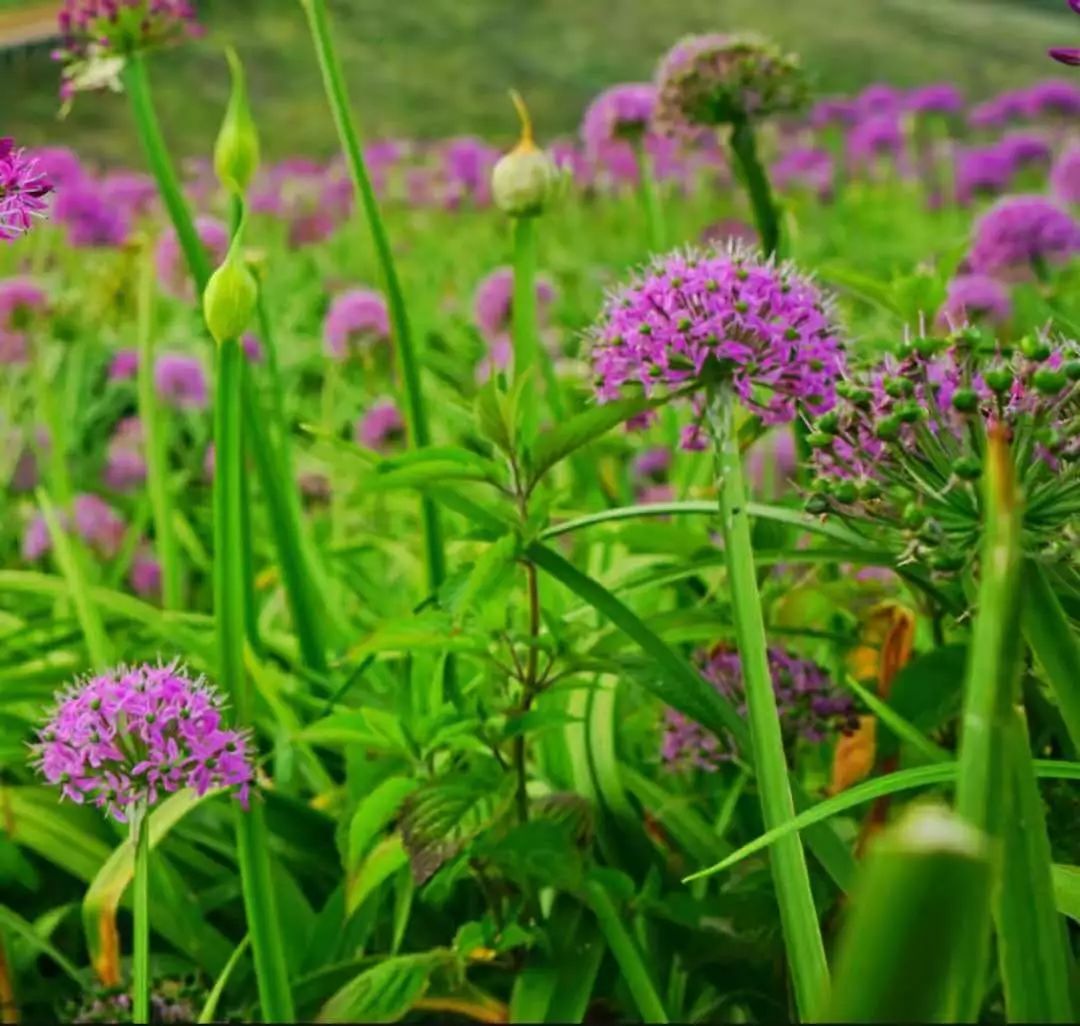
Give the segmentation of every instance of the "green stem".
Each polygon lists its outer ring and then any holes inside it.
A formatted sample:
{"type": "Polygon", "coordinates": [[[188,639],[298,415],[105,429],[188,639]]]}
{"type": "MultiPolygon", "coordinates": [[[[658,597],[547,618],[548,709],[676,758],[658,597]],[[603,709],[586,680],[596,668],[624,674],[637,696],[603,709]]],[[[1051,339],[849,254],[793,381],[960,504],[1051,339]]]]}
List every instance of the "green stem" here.
{"type": "MultiPolygon", "coordinates": [[[[254,533],[252,527],[252,490],[250,477],[246,472],[241,474],[241,534],[243,541],[243,573],[242,577],[244,592],[245,634],[253,650],[260,651],[258,615],[255,593],[255,563],[253,545],[254,533]]],[[[237,345],[241,355],[241,395],[245,410],[255,394],[251,370],[241,345],[237,345]]],[[[262,425],[256,425],[257,431],[262,425]]]]}
{"type": "Polygon", "coordinates": [[[200,239],[192,219],[160,128],[153,102],[148,73],[143,56],[137,53],[128,58],[122,76],[124,85],[130,99],[138,133],[160,193],[176,232],[178,241],[187,261],[199,295],[203,292],[211,272],[209,259],[200,239]]]}
{"type": "Polygon", "coordinates": [[[513,219],[514,247],[512,304],[513,368],[515,381],[525,374],[538,360],[539,342],[537,328],[536,276],[537,256],[535,225],[536,217],[518,217],[513,219]]]}
{"type": "Polygon", "coordinates": [[[133,815],[131,822],[131,835],[134,848],[133,905],[134,930],[132,954],[133,1004],[133,1023],[138,1024],[149,1024],[150,985],[149,962],[150,953],[149,934],[149,882],[150,836],[148,809],[142,808],[133,815]]]}
{"type": "Polygon", "coordinates": [[[749,120],[743,119],[732,126],[730,144],[735,166],[747,191],[760,239],[762,249],[767,256],[777,255],[780,246],[780,226],[778,214],[767,175],[758,155],[754,130],[749,120]]]}
{"type": "MultiPolygon", "coordinates": [[[[376,196],[365,165],[339,57],[334,46],[324,0],[301,0],[307,14],[311,33],[327,96],[356,193],[364,210],[386,289],[397,362],[404,382],[407,419],[411,444],[415,448],[425,447],[431,442],[421,387],[419,367],[410,330],[406,306],[398,277],[388,236],[381,217],[376,196]]],[[[432,499],[423,496],[421,503],[429,591],[437,591],[445,577],[445,559],[439,513],[432,499]]]]}
{"type": "Polygon", "coordinates": [[[156,395],[153,378],[154,336],[153,316],[155,271],[153,262],[148,252],[142,255],[138,291],[138,362],[137,381],[139,414],[144,438],[147,466],[147,484],[153,519],[156,551],[162,568],[162,600],[165,610],[179,610],[183,606],[180,555],[173,526],[168,471],[167,433],[156,395]]]}
{"type": "MultiPolygon", "coordinates": [[[[242,406],[243,354],[238,340],[227,340],[219,346],[215,406],[214,540],[215,544],[214,584],[220,682],[234,704],[236,721],[241,728],[254,727],[254,697],[244,669],[245,615],[243,530],[241,477],[243,473],[242,406]]],[[[255,803],[249,811],[236,809],[237,847],[245,909],[252,943],[262,1018],[271,1022],[292,1022],[293,1006],[281,937],[269,859],[268,836],[261,805],[255,803]]]]}
{"type": "Polygon", "coordinates": [[[32,438],[37,450],[39,465],[48,467],[48,481],[51,494],[62,509],[69,510],[73,497],[73,489],[67,465],[66,436],[64,422],[58,413],[55,396],[58,385],[49,379],[44,350],[45,333],[41,332],[30,343],[30,361],[37,406],[48,430],[48,449],[38,444],[36,431],[32,431],[32,438]]]}
{"type": "Polygon", "coordinates": [[[634,139],[633,145],[639,176],[639,195],[646,222],[646,239],[649,250],[654,253],[662,252],[665,248],[665,232],[662,208],[652,160],[645,148],[643,138],[634,139]]]}
{"type": "MultiPolygon", "coordinates": [[[[742,666],[754,765],[765,827],[771,829],[794,819],[795,812],[778,712],[768,660],[766,638],[758,588],[737,432],[734,423],[734,401],[729,389],[710,397],[707,413],[716,451],[721,517],[736,640],[742,666]]],[[[818,1010],[828,988],[828,968],[802,844],[797,835],[791,835],[775,845],[771,864],[799,1013],[805,1018],[818,1010]]]]}

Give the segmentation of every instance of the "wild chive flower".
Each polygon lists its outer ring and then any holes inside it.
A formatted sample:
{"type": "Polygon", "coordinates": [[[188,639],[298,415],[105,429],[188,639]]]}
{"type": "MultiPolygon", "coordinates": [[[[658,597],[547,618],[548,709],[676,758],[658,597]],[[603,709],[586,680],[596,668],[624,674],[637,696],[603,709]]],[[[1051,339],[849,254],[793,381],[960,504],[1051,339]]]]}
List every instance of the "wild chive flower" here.
{"type": "Polygon", "coordinates": [[[996,145],[958,149],[955,155],[954,177],[957,203],[967,206],[975,198],[1000,194],[1008,188],[1014,169],[1010,155],[996,145]]]}
{"type": "Polygon", "coordinates": [[[657,98],[655,120],[659,129],[670,134],[681,134],[700,128],[764,118],[772,114],[796,112],[806,104],[807,90],[798,59],[762,37],[752,34],[736,35],[710,34],[686,37],[674,46],[662,60],[657,72],[657,98]]]}
{"type": "Polygon", "coordinates": [[[101,195],[106,203],[127,210],[135,217],[147,214],[155,206],[158,196],[157,185],[151,176],[137,172],[125,171],[116,171],[105,175],[98,184],[101,195]]]}
{"type": "Polygon", "coordinates": [[[597,95],[586,110],[582,121],[581,134],[587,152],[594,155],[602,152],[611,143],[632,142],[642,139],[649,129],[656,103],[656,87],[649,83],[628,83],[610,87],[597,95]]]}
{"type": "Polygon", "coordinates": [[[904,109],[920,115],[935,115],[952,116],[960,114],[965,106],[963,96],[957,87],[949,83],[935,83],[913,90],[904,97],[902,103],[904,109]]]}
{"type": "Polygon", "coordinates": [[[672,453],[670,449],[658,446],[642,451],[633,459],[630,470],[635,490],[636,500],[640,503],[652,503],[669,501],[674,498],[674,491],[668,480],[672,461],[672,453]]]}
{"type": "Polygon", "coordinates": [[[166,352],[157,357],[154,368],[154,382],[156,394],[164,402],[178,409],[201,410],[206,409],[209,403],[209,393],[205,372],[197,358],[174,352],[166,352]]]}
{"type": "Polygon", "coordinates": [[[9,137],[0,137],[0,241],[13,241],[30,230],[33,218],[43,216],[48,206],[46,198],[53,190],[53,184],[40,168],[36,159],[21,148],[17,148],[13,139],[9,137]]]}
{"type": "Polygon", "coordinates": [[[117,351],[110,362],[107,375],[109,381],[122,381],[135,379],[137,373],[139,360],[137,349],[128,347],[117,351]]]}
{"type": "Polygon", "coordinates": [[[31,154],[42,174],[49,179],[57,191],[82,183],[88,175],[78,155],[68,147],[49,147],[35,148],[31,154]]]}
{"type": "Polygon", "coordinates": [[[1000,128],[1011,122],[1024,118],[1026,113],[1026,94],[1021,91],[1007,91],[973,107],[968,114],[968,122],[973,128],[986,129],[1000,128]]]}
{"type": "Polygon", "coordinates": [[[123,244],[129,235],[130,221],[123,207],[105,198],[97,183],[85,180],[59,192],[53,207],[53,215],[56,221],[65,226],[69,244],[76,248],[117,247],[123,244]]]}
{"type": "Polygon", "coordinates": [[[1057,199],[1067,204],[1080,204],[1080,145],[1072,144],[1056,160],[1051,170],[1050,179],[1051,190],[1057,199]]]}
{"type": "Polygon", "coordinates": [[[128,580],[132,589],[138,596],[148,599],[156,598],[161,594],[162,574],[161,565],[148,546],[144,545],[134,554],[128,576],[128,580]]]}
{"type": "Polygon", "coordinates": [[[831,125],[848,126],[856,123],[859,119],[859,112],[855,101],[849,99],[836,97],[826,97],[816,102],[810,110],[808,119],[811,126],[816,129],[821,129],[831,125]]]}
{"type": "Polygon", "coordinates": [[[1008,322],[1012,314],[1012,302],[1007,287],[995,279],[981,274],[956,275],[947,285],[947,297],[937,317],[938,322],[951,329],[959,328],[967,324],[985,324],[997,327],[1008,322]]]}
{"type": "Polygon", "coordinates": [[[1000,343],[977,329],[964,329],[947,341],[922,337],[905,345],[902,353],[838,385],[838,408],[816,421],[809,439],[819,476],[808,505],[811,511],[838,514],[853,525],[881,535],[903,562],[917,560],[944,574],[962,569],[979,551],[982,497],[977,482],[982,472],[988,432],[996,425],[1004,425],[1025,499],[1024,543],[1027,551],[1076,563],[1075,498],[1080,481],[1080,346],[1075,341],[1028,337],[1015,346],[1000,343]]]}
{"type": "Polygon", "coordinates": [[[885,83],[873,83],[859,93],[855,101],[859,113],[864,117],[869,117],[898,114],[902,108],[904,98],[901,90],[885,83]]]}
{"type": "MultiPolygon", "coordinates": [[[[1051,57],[1059,62],[1068,66],[1080,66],[1080,48],[1064,47],[1051,48],[1048,52],[1051,57]]],[[[1080,14],[1080,0],[1067,0],[1070,9],[1075,13],[1080,14]]]]}
{"type": "MultiPolygon", "coordinates": [[[[493,270],[481,280],[476,289],[473,300],[473,315],[476,326],[484,340],[488,343],[490,361],[498,370],[508,367],[512,349],[510,334],[512,325],[513,269],[506,265],[493,270]]],[[[535,288],[538,316],[542,325],[546,319],[550,308],[556,297],[555,285],[543,274],[536,276],[535,288]]]]}
{"type": "Polygon", "coordinates": [[[450,210],[464,205],[487,206],[491,201],[490,183],[492,170],[500,156],[500,152],[479,138],[465,136],[449,139],[440,146],[439,153],[443,183],[442,204],[450,210]]]}
{"type": "Polygon", "coordinates": [[[43,289],[30,277],[24,276],[0,279],[0,328],[16,331],[21,331],[27,328],[35,312],[44,310],[47,304],[47,296],[43,289]]]}
{"type": "Polygon", "coordinates": [[[405,437],[406,427],[404,419],[398,406],[393,399],[381,399],[372,404],[355,425],[355,438],[360,445],[379,451],[385,450],[405,437]]]}
{"type": "Polygon", "coordinates": [[[89,802],[120,822],[126,822],[133,811],[155,805],[164,795],[189,787],[201,796],[213,788],[232,788],[245,808],[254,774],[247,736],[225,726],[222,697],[204,679],[192,680],[176,662],[162,666],[120,667],[75,684],[58,695],[58,701],[32,747],[37,767],[48,783],[59,786],[62,796],[80,804],[89,802]]]}
{"type": "Polygon", "coordinates": [[[800,275],[792,265],[763,259],[756,252],[735,245],[727,249],[679,251],[658,259],[624,286],[610,294],[589,336],[600,401],[615,399],[630,387],[641,385],[647,394],[688,386],[730,382],[744,404],[770,424],[793,420],[798,403],[813,411],[826,412],[834,403],[834,383],[843,366],[842,349],[828,300],[810,280],[800,275]]]}
{"type": "MultiPolygon", "coordinates": [[[[193,980],[175,979],[154,979],[150,995],[150,1022],[157,1025],[195,1023],[208,995],[205,989],[193,980]]],[[[133,1010],[131,996],[122,990],[115,988],[96,988],[82,1000],[78,1007],[70,1006],[70,1015],[63,1020],[79,1024],[104,1024],[129,1023],[133,1021],[133,1010]]]]}
{"type": "MultiPolygon", "coordinates": [[[[852,732],[857,726],[856,708],[850,695],[833,682],[823,668],[779,647],[770,647],[767,653],[785,746],[789,752],[801,741],[820,745],[838,734],[852,732]]],[[[707,772],[715,771],[721,763],[740,754],[731,735],[717,736],[677,711],[667,709],[660,758],[672,770],[701,769],[707,772]]],[[[703,676],[745,716],[746,706],[740,657],[736,651],[719,644],[709,652],[699,654],[698,663],[703,676]]]]}
{"type": "Polygon", "coordinates": [[[1040,134],[1032,131],[1013,131],[1006,134],[999,140],[997,147],[1011,166],[1012,171],[1018,171],[1028,167],[1046,168],[1051,162],[1052,151],[1049,141],[1040,134]]]}
{"type": "Polygon", "coordinates": [[[120,492],[130,491],[145,481],[147,469],[143,453],[143,435],[142,424],[138,417],[128,417],[119,422],[107,446],[104,482],[108,488],[120,492]]]}
{"type": "MultiPolygon", "coordinates": [[[[64,530],[72,530],[97,554],[103,558],[110,559],[117,556],[128,527],[121,516],[99,496],[82,492],[74,498],[70,515],[67,510],[59,511],[58,518],[64,530]]],[[[52,539],[44,518],[39,515],[30,524],[23,538],[22,553],[24,559],[33,562],[45,555],[52,548],[52,539]]]]}
{"type": "Polygon", "coordinates": [[[969,261],[973,269],[984,274],[1012,270],[1039,270],[1047,263],[1065,259],[1080,249],[1080,225],[1065,211],[1050,200],[1040,195],[1018,195],[1002,197],[975,223],[969,261]]]}
{"type": "Polygon", "coordinates": [[[828,150],[822,148],[798,147],[785,152],[770,168],[772,180],[778,189],[803,188],[816,195],[818,199],[825,200],[832,194],[834,175],[833,159],[828,150]]]}
{"type": "Polygon", "coordinates": [[[1070,81],[1061,79],[1051,79],[1033,85],[1025,92],[1025,112],[1028,117],[1037,118],[1041,117],[1073,119],[1080,113],[1080,87],[1070,81]]]}
{"type": "Polygon", "coordinates": [[[342,293],[331,304],[324,321],[324,340],[327,354],[335,360],[344,360],[359,347],[388,342],[390,338],[390,324],[388,308],[382,295],[374,290],[359,288],[342,293]]]}
{"type": "Polygon", "coordinates": [[[875,164],[881,160],[897,161],[901,157],[904,147],[904,137],[899,117],[892,113],[872,115],[863,119],[851,128],[846,139],[846,152],[851,163],[865,168],[875,164]]]}
{"type": "MultiPolygon", "coordinates": [[[[191,300],[195,298],[194,287],[190,279],[190,273],[174,228],[170,226],[158,241],[155,250],[155,263],[159,280],[165,292],[177,299],[191,300]]],[[[208,255],[211,266],[218,266],[223,262],[229,247],[230,235],[225,224],[213,217],[201,215],[195,218],[196,231],[208,255]]]]}

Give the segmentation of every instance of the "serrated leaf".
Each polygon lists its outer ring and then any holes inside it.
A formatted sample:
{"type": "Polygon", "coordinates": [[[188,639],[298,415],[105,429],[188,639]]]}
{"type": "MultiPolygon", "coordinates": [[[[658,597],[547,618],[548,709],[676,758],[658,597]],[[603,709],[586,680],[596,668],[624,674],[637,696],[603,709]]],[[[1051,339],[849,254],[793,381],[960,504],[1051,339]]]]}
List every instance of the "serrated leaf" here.
{"type": "Polygon", "coordinates": [[[395,1022],[403,1018],[428,988],[432,976],[436,971],[458,968],[458,958],[454,952],[442,948],[430,952],[392,957],[376,966],[361,973],[330,998],[320,1011],[317,1022],[352,1022],[385,1023],[395,1022]]]}
{"type": "Polygon", "coordinates": [[[384,780],[360,802],[350,821],[347,864],[350,870],[368,853],[380,832],[393,821],[407,796],[419,786],[417,780],[404,777],[391,777],[384,780]]]}
{"type": "Polygon", "coordinates": [[[459,621],[464,613],[483,603],[494,592],[505,573],[513,564],[518,553],[518,538],[510,533],[486,548],[475,562],[462,583],[451,599],[449,608],[455,619],[459,621]]]}
{"type": "Polygon", "coordinates": [[[409,861],[400,835],[394,834],[378,843],[364,860],[348,876],[346,882],[346,915],[350,916],[359,909],[370,896],[409,861]]]}
{"type": "Polygon", "coordinates": [[[507,454],[511,454],[513,450],[512,439],[512,426],[507,416],[505,397],[498,386],[494,375],[477,393],[474,408],[477,425],[482,435],[507,454]]]}

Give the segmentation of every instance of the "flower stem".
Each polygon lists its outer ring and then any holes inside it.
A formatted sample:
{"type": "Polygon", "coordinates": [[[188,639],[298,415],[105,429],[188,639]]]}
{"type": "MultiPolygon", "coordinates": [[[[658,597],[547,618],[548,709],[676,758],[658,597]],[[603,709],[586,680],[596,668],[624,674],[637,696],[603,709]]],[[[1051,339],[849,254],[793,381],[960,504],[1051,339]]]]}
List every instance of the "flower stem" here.
{"type": "Polygon", "coordinates": [[[145,445],[147,468],[147,483],[154,526],[155,546],[162,570],[162,600],[165,610],[180,610],[183,603],[180,557],[173,525],[168,473],[167,435],[161,409],[157,402],[153,379],[154,339],[153,318],[155,271],[150,252],[142,254],[137,296],[138,318],[138,369],[137,373],[138,407],[145,445]]]}
{"type": "Polygon", "coordinates": [[[153,101],[148,74],[143,55],[136,53],[128,59],[123,72],[123,82],[130,99],[138,133],[160,193],[176,232],[178,241],[187,261],[199,295],[203,292],[211,272],[210,263],[192,219],[160,128],[153,101]]]}
{"type": "Polygon", "coordinates": [[[768,177],[758,155],[754,130],[749,120],[743,119],[732,125],[730,144],[735,166],[749,197],[762,248],[767,257],[776,255],[780,247],[780,226],[778,213],[773,197],[768,177]]]}
{"type": "MultiPolygon", "coordinates": [[[[707,416],[714,443],[720,495],[720,510],[737,646],[741,660],[754,765],[765,828],[771,830],[793,819],[795,814],[779,718],[767,655],[767,644],[760,601],[734,413],[733,395],[726,389],[708,398],[707,416]]],[[[802,844],[797,832],[780,840],[773,849],[771,865],[799,1012],[804,1019],[818,1010],[828,988],[828,968],[802,844]]]]}
{"type": "Polygon", "coordinates": [[[665,233],[664,222],[658,187],[652,160],[645,147],[643,138],[634,139],[633,146],[639,177],[639,195],[646,222],[646,241],[651,252],[656,253],[662,252],[665,247],[665,233]]]}
{"type": "MultiPolygon", "coordinates": [[[[356,193],[363,207],[386,289],[396,357],[405,389],[407,421],[411,445],[421,449],[429,444],[430,438],[420,379],[419,367],[411,333],[406,306],[398,277],[388,236],[380,214],[376,195],[366,168],[339,58],[334,46],[324,0],[301,0],[307,14],[311,33],[327,96],[356,193]]],[[[445,559],[439,513],[432,499],[423,497],[421,505],[429,590],[436,591],[445,579],[445,559]]]]}
{"type": "Polygon", "coordinates": [[[133,1023],[144,1025],[150,1023],[149,1006],[150,979],[149,974],[149,860],[150,856],[148,811],[144,807],[134,814],[131,821],[131,837],[134,848],[133,902],[134,930],[132,954],[133,1006],[133,1023]]]}

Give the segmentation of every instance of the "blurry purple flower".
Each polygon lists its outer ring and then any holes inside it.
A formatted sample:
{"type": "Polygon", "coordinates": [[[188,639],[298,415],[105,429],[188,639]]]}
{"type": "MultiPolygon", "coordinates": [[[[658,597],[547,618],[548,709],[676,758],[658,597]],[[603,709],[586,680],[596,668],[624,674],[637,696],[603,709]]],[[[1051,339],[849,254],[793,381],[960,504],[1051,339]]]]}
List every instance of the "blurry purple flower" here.
{"type": "Polygon", "coordinates": [[[69,243],[75,247],[116,247],[122,245],[129,235],[130,223],[123,209],[105,198],[98,184],[85,180],[58,193],[53,209],[53,217],[65,226],[69,243]]]}
{"type": "Polygon", "coordinates": [[[899,157],[903,151],[904,141],[899,119],[893,114],[878,114],[867,117],[851,128],[846,139],[846,147],[848,158],[853,164],[865,166],[870,165],[883,158],[894,159],[899,157]]]}
{"type": "Polygon", "coordinates": [[[1007,189],[1013,172],[1013,165],[1008,153],[996,145],[960,149],[956,152],[954,175],[957,202],[966,206],[976,197],[997,195],[1007,189]]]}
{"type": "Polygon", "coordinates": [[[1025,112],[1030,117],[1050,117],[1073,118],[1080,113],[1080,87],[1071,81],[1062,79],[1050,79],[1031,86],[1025,93],[1025,112]]]}
{"type": "Polygon", "coordinates": [[[1007,323],[1013,311],[1008,289],[995,279],[981,274],[968,274],[955,276],[948,284],[946,300],[937,316],[938,322],[951,328],[956,328],[968,323],[986,323],[997,326],[1007,323]]]}
{"type": "Polygon", "coordinates": [[[1023,91],[1008,91],[981,103],[972,108],[968,115],[968,122],[972,127],[986,129],[1002,127],[1009,123],[1025,117],[1027,98],[1023,91]]]}
{"type": "Polygon", "coordinates": [[[648,130],[656,102],[656,89],[651,83],[628,83],[610,87],[596,96],[585,111],[581,128],[581,135],[588,153],[594,154],[600,151],[604,145],[614,142],[640,140],[648,130]]]}
{"type": "Polygon", "coordinates": [[[241,343],[245,356],[249,362],[258,364],[262,362],[264,358],[264,354],[262,344],[256,335],[251,332],[246,332],[241,339],[241,343]]]}
{"type": "Polygon", "coordinates": [[[955,115],[962,112],[964,105],[963,96],[957,87],[949,83],[935,83],[910,91],[902,102],[905,109],[919,114],[955,115]]]}
{"type": "Polygon", "coordinates": [[[27,356],[27,335],[22,332],[14,332],[0,327],[0,367],[25,363],[27,356]]]}
{"type": "Polygon", "coordinates": [[[334,359],[344,360],[358,347],[387,342],[390,338],[390,324],[388,308],[380,292],[364,288],[356,288],[343,293],[334,299],[327,313],[324,324],[324,340],[327,354],[334,359]]]}
{"type": "Polygon", "coordinates": [[[1080,144],[1073,143],[1057,159],[1052,168],[1050,178],[1051,190],[1056,197],[1063,202],[1071,204],[1080,204],[1080,144]]]}
{"type": "Polygon", "coordinates": [[[39,169],[53,184],[57,190],[62,190],[82,183],[86,177],[86,173],[78,156],[74,151],[66,147],[44,147],[33,149],[32,155],[37,162],[39,169]]]}
{"type": "Polygon", "coordinates": [[[1029,269],[1045,262],[1064,259],[1080,250],[1080,225],[1065,211],[1047,198],[1037,195],[1015,195],[1001,198],[975,222],[969,260],[971,268],[977,272],[990,273],[1013,269],[1029,269]]]}
{"type": "Polygon", "coordinates": [[[746,461],[747,475],[754,497],[764,501],[776,501],[790,490],[790,484],[798,466],[798,457],[793,432],[785,427],[769,432],[751,446],[746,461]]]}
{"type": "MultiPolygon", "coordinates": [[[[101,557],[111,559],[118,553],[126,530],[126,524],[116,511],[97,495],[82,493],[75,497],[71,515],[65,510],[58,512],[59,524],[66,530],[74,530],[83,541],[101,557]]],[[[36,561],[50,550],[52,544],[47,525],[43,517],[39,515],[31,522],[23,538],[22,555],[28,561],[36,561]]]]}
{"type": "Polygon", "coordinates": [[[391,399],[381,399],[373,403],[355,425],[355,436],[358,443],[368,448],[380,451],[385,449],[395,442],[404,439],[406,428],[404,419],[396,403],[391,399]]]}
{"type": "Polygon", "coordinates": [[[155,599],[161,594],[162,572],[161,565],[148,546],[143,545],[136,552],[133,558],[128,579],[133,591],[139,596],[146,599],[155,599]]]}
{"type": "Polygon", "coordinates": [[[180,353],[166,352],[157,357],[154,369],[154,381],[156,393],[161,400],[177,409],[202,410],[208,406],[209,400],[207,380],[201,364],[197,359],[180,353]]]}
{"type": "Polygon", "coordinates": [[[331,495],[331,484],[329,479],[324,473],[314,470],[301,470],[297,476],[297,483],[300,491],[304,498],[320,503],[328,501],[331,495]]]}
{"type": "MultiPolygon", "coordinates": [[[[509,364],[512,347],[510,335],[512,324],[513,270],[506,265],[492,271],[481,280],[476,289],[473,299],[473,317],[480,334],[489,345],[488,360],[496,369],[505,369],[509,364]]],[[[536,277],[535,285],[538,319],[542,325],[547,319],[550,308],[556,297],[555,287],[548,277],[541,274],[536,277]]]]}
{"type": "Polygon", "coordinates": [[[147,470],[143,450],[143,434],[141,422],[138,417],[129,417],[119,422],[107,446],[104,479],[106,486],[115,491],[126,492],[145,482],[147,470]]]}
{"type": "MultiPolygon", "coordinates": [[[[158,279],[164,290],[175,298],[192,300],[195,296],[194,287],[190,279],[190,273],[173,227],[169,227],[157,242],[155,256],[158,279]]],[[[208,255],[211,266],[217,266],[223,261],[229,245],[229,231],[223,223],[212,217],[200,215],[195,220],[196,231],[208,255]]]]}
{"type": "Polygon", "coordinates": [[[134,216],[144,215],[151,210],[157,200],[157,187],[152,177],[142,173],[127,171],[115,171],[104,176],[99,183],[101,195],[107,204],[127,210],[134,216]]]}
{"type": "Polygon", "coordinates": [[[864,118],[878,116],[895,116],[902,109],[904,98],[901,90],[884,83],[875,83],[866,87],[856,98],[856,105],[859,112],[864,118]]]}
{"type": "Polygon", "coordinates": [[[723,248],[732,244],[741,243],[748,247],[756,247],[759,242],[759,237],[755,228],[746,222],[733,218],[726,218],[708,225],[699,233],[699,242],[704,246],[716,248],[723,248]]]}
{"type": "Polygon", "coordinates": [[[1032,165],[1042,167],[1049,166],[1051,159],[1051,147],[1049,141],[1040,134],[1029,131],[1013,131],[1004,135],[997,144],[997,148],[1016,172],[1032,165]]]}
{"type": "Polygon", "coordinates": [[[832,155],[827,150],[820,148],[799,147],[786,151],[771,167],[771,178],[779,190],[794,187],[807,189],[821,199],[826,199],[832,193],[834,172],[832,155]]]}
{"type": "Polygon", "coordinates": [[[443,205],[452,209],[465,204],[485,207],[491,201],[490,182],[492,169],[500,156],[499,151],[479,138],[465,136],[448,139],[438,148],[444,185],[443,205]]]}
{"type": "Polygon", "coordinates": [[[47,295],[32,277],[22,276],[0,279],[0,328],[21,331],[27,328],[34,313],[45,309],[47,305],[47,295]]]}
{"type": "Polygon", "coordinates": [[[113,381],[120,381],[131,380],[135,378],[138,370],[139,357],[137,349],[128,347],[118,350],[114,355],[110,363],[108,371],[108,380],[113,381]]]}
{"type": "Polygon", "coordinates": [[[843,98],[833,97],[828,97],[820,100],[811,108],[809,115],[809,121],[812,127],[819,129],[831,125],[849,126],[859,121],[859,112],[855,101],[843,98]]]}
{"type": "Polygon", "coordinates": [[[672,460],[671,450],[665,447],[653,447],[638,454],[634,459],[632,465],[632,472],[635,480],[641,483],[660,483],[667,479],[672,460]]]}
{"type": "Polygon", "coordinates": [[[48,206],[46,198],[53,190],[53,185],[49,178],[40,170],[36,159],[15,146],[14,140],[8,137],[0,137],[0,241],[12,241],[31,229],[33,218],[43,215],[48,206]]]}
{"type": "Polygon", "coordinates": [[[61,796],[80,804],[88,801],[120,822],[127,822],[131,813],[154,806],[163,796],[189,787],[200,795],[214,788],[235,788],[238,800],[246,807],[254,773],[247,735],[226,727],[222,714],[223,699],[205,680],[191,680],[177,663],[161,666],[145,664],[132,668],[121,667],[76,684],[58,695],[58,701],[32,747],[36,766],[47,782],[60,787],[61,796]]]}

